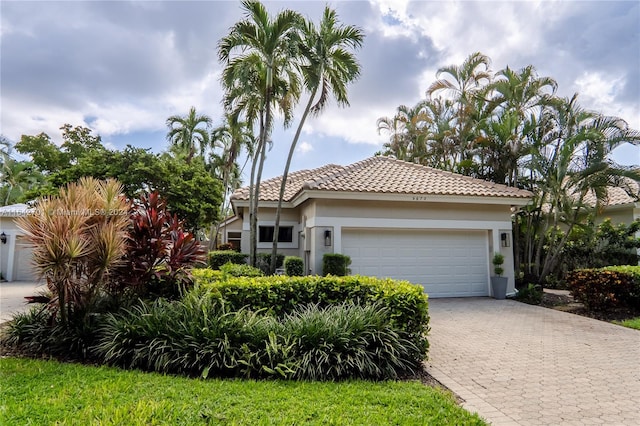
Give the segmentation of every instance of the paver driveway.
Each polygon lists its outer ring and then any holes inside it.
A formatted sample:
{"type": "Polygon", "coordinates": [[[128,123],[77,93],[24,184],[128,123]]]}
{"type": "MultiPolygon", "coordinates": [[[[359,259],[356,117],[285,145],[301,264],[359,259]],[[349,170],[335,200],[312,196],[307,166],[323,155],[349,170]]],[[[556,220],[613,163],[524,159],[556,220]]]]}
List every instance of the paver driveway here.
{"type": "Polygon", "coordinates": [[[463,299],[430,299],[431,330],[430,339],[430,358],[426,367],[433,376],[463,399],[465,408],[478,413],[494,425],[544,425],[573,424],[640,425],[640,331],[635,330],[571,314],[508,300],[499,301],[487,298],[467,298],[463,299]]]}

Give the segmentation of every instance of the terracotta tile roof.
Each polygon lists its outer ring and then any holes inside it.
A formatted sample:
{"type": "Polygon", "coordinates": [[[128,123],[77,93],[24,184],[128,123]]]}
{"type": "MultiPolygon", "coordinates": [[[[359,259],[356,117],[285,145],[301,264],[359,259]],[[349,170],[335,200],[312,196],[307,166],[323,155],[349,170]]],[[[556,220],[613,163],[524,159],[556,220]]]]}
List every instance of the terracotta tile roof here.
{"type": "MultiPolygon", "coordinates": [[[[604,205],[611,206],[622,205],[629,204],[640,201],[640,184],[637,182],[630,179],[625,179],[625,182],[628,187],[627,188],[619,187],[611,187],[608,189],[607,200],[604,205]],[[630,195],[627,191],[631,191],[630,195]]],[[[585,197],[585,203],[592,206],[595,205],[596,199],[594,195],[591,193],[585,197]]]]}
{"type": "MultiPolygon", "coordinates": [[[[428,167],[395,159],[390,157],[375,156],[347,166],[328,165],[317,169],[300,171],[289,175],[289,181],[284,199],[289,202],[301,189],[340,192],[355,192],[389,194],[408,194],[499,197],[530,198],[532,194],[527,191],[428,167]]],[[[281,177],[278,177],[262,182],[260,199],[266,201],[277,201],[281,177]]],[[[233,199],[248,199],[248,188],[242,188],[234,193],[233,199]]]]}
{"type": "MultiPolygon", "coordinates": [[[[300,191],[304,183],[315,178],[320,178],[338,169],[345,169],[342,166],[330,164],[316,169],[296,171],[288,174],[288,181],[285,190],[284,200],[289,201],[300,191]]],[[[260,201],[278,201],[280,188],[282,179],[282,176],[261,181],[260,196],[260,201]]],[[[232,200],[249,200],[249,186],[240,188],[233,193],[232,200]]]]}

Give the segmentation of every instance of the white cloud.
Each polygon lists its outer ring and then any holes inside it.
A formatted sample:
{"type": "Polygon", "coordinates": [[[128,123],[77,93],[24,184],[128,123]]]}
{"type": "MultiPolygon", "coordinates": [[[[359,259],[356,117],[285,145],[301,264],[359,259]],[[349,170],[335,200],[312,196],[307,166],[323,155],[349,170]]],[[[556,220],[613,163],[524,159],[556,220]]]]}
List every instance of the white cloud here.
{"type": "Polygon", "coordinates": [[[298,144],[295,151],[303,155],[314,150],[314,148],[312,144],[306,141],[303,142],[299,144],[298,144]]]}

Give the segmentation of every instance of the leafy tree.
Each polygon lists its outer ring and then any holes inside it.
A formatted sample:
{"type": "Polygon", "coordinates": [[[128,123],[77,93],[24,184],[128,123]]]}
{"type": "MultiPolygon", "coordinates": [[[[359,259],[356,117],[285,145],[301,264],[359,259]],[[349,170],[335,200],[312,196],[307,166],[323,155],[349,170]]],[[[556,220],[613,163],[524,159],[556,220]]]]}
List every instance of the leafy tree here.
{"type": "Polygon", "coordinates": [[[223,74],[223,83],[227,93],[225,103],[231,110],[234,115],[244,114],[247,122],[255,125],[258,121],[259,131],[257,147],[252,164],[250,190],[250,263],[255,266],[257,243],[257,216],[261,177],[266,155],[266,149],[273,125],[274,105],[281,110],[286,126],[290,121],[292,108],[299,95],[299,84],[293,61],[297,55],[298,37],[298,30],[303,18],[297,13],[290,10],[284,10],[272,18],[261,2],[244,0],[242,6],[246,17],[232,26],[230,33],[218,43],[218,58],[226,65],[223,74]]]}
{"type": "Polygon", "coordinates": [[[211,145],[209,131],[212,123],[211,118],[205,115],[197,114],[195,107],[191,107],[188,115],[184,117],[176,115],[170,117],[165,121],[169,129],[167,134],[167,138],[171,143],[173,150],[181,151],[186,153],[186,162],[190,163],[195,154],[198,153],[204,158],[205,150],[211,145]]]}
{"type": "Polygon", "coordinates": [[[60,169],[68,165],[67,161],[59,147],[53,143],[48,135],[44,133],[32,136],[28,135],[22,135],[20,141],[15,146],[16,151],[22,154],[30,155],[33,163],[44,173],[49,173],[60,169]]]}
{"type": "Polygon", "coordinates": [[[207,171],[203,161],[197,157],[192,160],[190,164],[185,163],[165,153],[159,159],[160,178],[152,184],[151,188],[160,192],[166,200],[169,210],[173,213],[177,214],[179,218],[185,221],[185,227],[194,233],[201,229],[207,228],[218,219],[219,208],[222,198],[222,190],[220,181],[210,175],[207,171]]]}
{"type": "Polygon", "coordinates": [[[356,58],[349,50],[359,48],[362,44],[364,37],[362,30],[354,26],[346,26],[338,23],[336,11],[326,6],[319,27],[308,21],[304,23],[300,45],[300,59],[299,70],[306,89],[309,93],[309,98],[306,105],[292,141],[283,173],[276,213],[271,261],[271,269],[274,273],[276,268],[278,237],[281,211],[289,170],[298,140],[307,117],[310,113],[316,115],[323,110],[332,94],[340,106],[348,106],[347,85],[357,79],[360,74],[360,66],[356,58]]]}

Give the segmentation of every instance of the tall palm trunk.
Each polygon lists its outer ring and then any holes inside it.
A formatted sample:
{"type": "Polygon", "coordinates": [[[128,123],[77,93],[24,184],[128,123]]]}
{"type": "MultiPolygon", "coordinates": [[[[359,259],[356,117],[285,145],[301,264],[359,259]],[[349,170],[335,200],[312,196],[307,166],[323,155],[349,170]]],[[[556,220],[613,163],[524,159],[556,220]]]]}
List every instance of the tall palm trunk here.
{"type": "Polygon", "coordinates": [[[256,263],[257,239],[257,228],[254,224],[254,219],[257,215],[256,181],[256,173],[261,154],[263,150],[263,139],[265,128],[263,111],[260,111],[260,126],[258,144],[252,163],[250,179],[250,186],[249,190],[250,198],[249,215],[250,231],[249,264],[255,267],[256,263]]]}
{"type": "Polygon", "coordinates": [[[289,171],[291,163],[299,137],[314,100],[317,90],[317,85],[313,90],[310,96],[307,104],[298,126],[290,147],[282,178],[278,200],[278,205],[277,205],[274,229],[273,242],[270,266],[272,273],[275,273],[276,267],[277,255],[278,239],[282,206],[289,171]]]}

